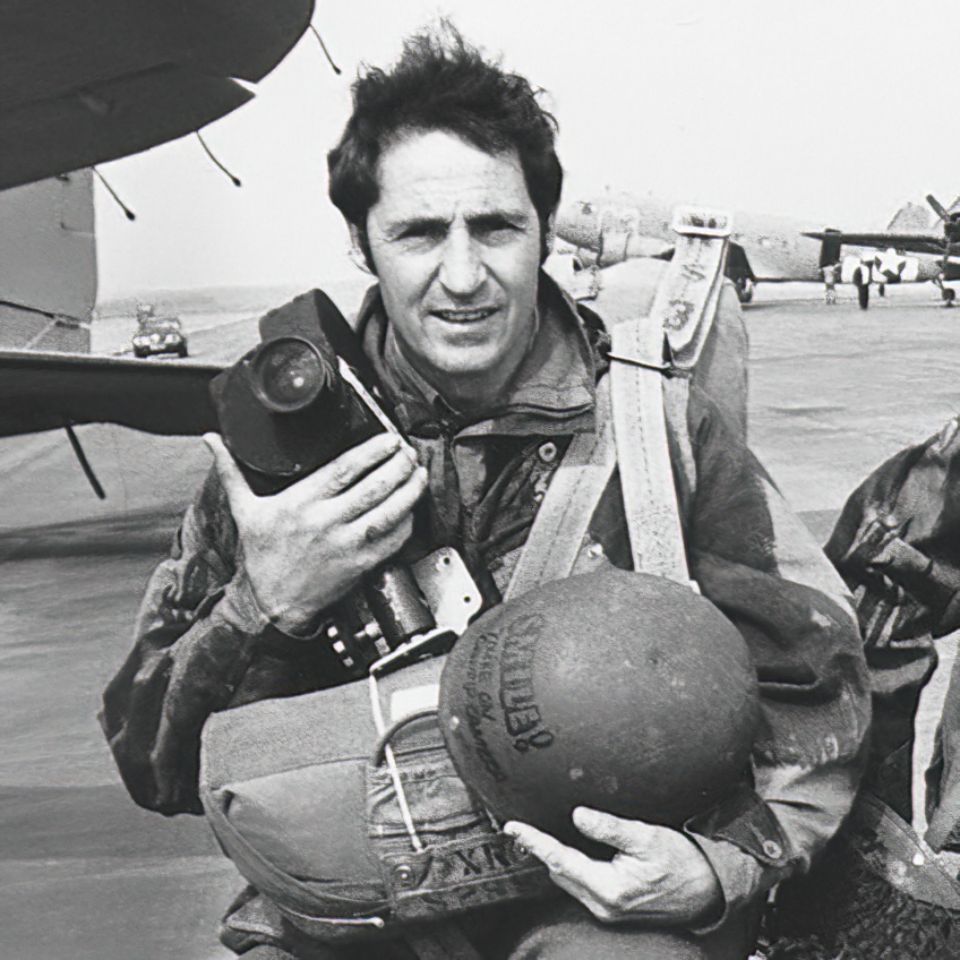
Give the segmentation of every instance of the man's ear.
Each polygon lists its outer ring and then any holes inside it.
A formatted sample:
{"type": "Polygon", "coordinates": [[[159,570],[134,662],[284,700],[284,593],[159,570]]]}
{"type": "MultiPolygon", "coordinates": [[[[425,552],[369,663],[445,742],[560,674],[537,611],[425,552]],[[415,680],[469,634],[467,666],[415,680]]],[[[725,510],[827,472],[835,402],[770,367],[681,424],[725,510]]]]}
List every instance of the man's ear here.
{"type": "Polygon", "coordinates": [[[543,227],[543,236],[541,237],[540,252],[540,265],[542,266],[553,251],[556,237],[555,232],[555,212],[549,215],[543,227]]]}
{"type": "Polygon", "coordinates": [[[351,243],[349,255],[352,262],[361,270],[374,276],[376,273],[366,236],[365,231],[353,224],[349,224],[349,231],[351,243]]]}

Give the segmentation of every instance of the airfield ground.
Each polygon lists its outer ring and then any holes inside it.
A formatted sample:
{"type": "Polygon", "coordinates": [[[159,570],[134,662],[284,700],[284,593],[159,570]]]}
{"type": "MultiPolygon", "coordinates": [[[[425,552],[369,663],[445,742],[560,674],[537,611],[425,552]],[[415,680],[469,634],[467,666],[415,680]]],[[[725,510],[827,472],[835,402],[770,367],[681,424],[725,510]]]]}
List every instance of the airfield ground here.
{"type": "MultiPolygon", "coordinates": [[[[107,425],[80,430],[88,454],[110,496],[102,504],[94,498],[62,437],[47,434],[0,441],[0,473],[4,485],[0,516],[0,731],[0,954],[21,960],[208,960],[227,956],[216,944],[216,920],[240,882],[198,818],[165,819],[138,809],[126,796],[95,721],[100,692],[125,655],[138,599],[148,572],[164,553],[178,514],[207,467],[207,454],[197,439],[158,439],[107,425]]],[[[960,409],[960,310],[942,310],[932,289],[896,289],[864,314],[851,298],[827,308],[813,286],[761,288],[747,315],[751,339],[750,441],[782,489],[822,541],[846,495],[870,470],[893,452],[934,432],[960,409]]],[[[185,315],[193,358],[231,360],[256,340],[254,321],[206,314],[193,328],[185,315]]],[[[956,646],[950,639],[943,646],[943,663],[925,699],[916,767],[923,767],[956,646]]],[[[104,353],[122,349],[132,333],[118,320],[98,330],[96,344],[104,353]]]]}

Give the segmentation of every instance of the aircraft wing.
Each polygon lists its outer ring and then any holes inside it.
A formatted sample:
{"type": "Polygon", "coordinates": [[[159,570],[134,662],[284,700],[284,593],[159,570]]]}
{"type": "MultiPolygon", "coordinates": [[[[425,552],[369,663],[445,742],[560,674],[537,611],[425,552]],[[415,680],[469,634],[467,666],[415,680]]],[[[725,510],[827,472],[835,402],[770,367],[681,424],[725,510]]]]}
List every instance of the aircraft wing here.
{"type": "Polygon", "coordinates": [[[308,27],[315,0],[195,0],[189,3],[161,0],[0,0],[0,190],[123,156],[190,133],[248,101],[253,95],[235,79],[258,82],[282,59],[308,27]]]}
{"type": "Polygon", "coordinates": [[[861,233],[842,232],[803,232],[804,236],[821,241],[827,238],[837,241],[844,245],[885,249],[893,247],[899,251],[940,255],[944,254],[944,239],[942,234],[895,233],[891,232],[861,233]]]}
{"type": "Polygon", "coordinates": [[[216,416],[208,391],[209,382],[223,367],[216,365],[167,360],[144,360],[46,352],[0,351],[0,437],[33,432],[92,422],[111,422],[152,433],[168,435],[198,435],[208,430],[218,430],[216,416]]]}

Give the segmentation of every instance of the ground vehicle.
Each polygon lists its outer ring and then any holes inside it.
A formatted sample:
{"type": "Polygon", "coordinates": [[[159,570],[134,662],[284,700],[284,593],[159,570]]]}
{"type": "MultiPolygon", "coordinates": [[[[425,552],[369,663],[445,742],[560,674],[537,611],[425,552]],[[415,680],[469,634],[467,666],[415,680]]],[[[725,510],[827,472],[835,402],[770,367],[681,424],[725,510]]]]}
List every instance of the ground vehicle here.
{"type": "Polygon", "coordinates": [[[132,339],[133,352],[136,357],[146,357],[156,354],[173,353],[185,358],[188,354],[187,340],[178,317],[157,317],[152,315],[139,318],[138,328],[132,339]]]}

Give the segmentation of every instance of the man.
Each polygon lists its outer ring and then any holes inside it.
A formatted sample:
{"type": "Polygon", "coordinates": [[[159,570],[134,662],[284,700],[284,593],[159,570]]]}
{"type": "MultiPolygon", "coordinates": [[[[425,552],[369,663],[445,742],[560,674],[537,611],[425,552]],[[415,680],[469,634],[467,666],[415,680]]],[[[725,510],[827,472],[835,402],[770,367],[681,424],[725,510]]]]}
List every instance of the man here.
{"type": "Polygon", "coordinates": [[[904,956],[949,960],[960,952],[960,885],[956,881],[960,836],[960,666],[955,662],[941,713],[926,782],[924,847],[910,826],[919,823],[913,806],[916,723],[921,695],[938,665],[935,643],[960,627],[960,418],[952,418],[936,435],[896,453],[872,472],[848,498],[825,550],[853,592],[871,680],[873,723],[870,749],[857,809],[811,875],[781,889],[776,920],[782,956],[803,960],[838,956],[880,956],[891,949],[904,956]]]}
{"type": "Polygon", "coordinates": [[[824,283],[824,296],[826,304],[831,305],[837,302],[836,286],[840,272],[840,265],[837,263],[824,265],[821,269],[824,283]]]}
{"type": "MultiPolygon", "coordinates": [[[[938,664],[934,641],[960,628],[960,515],[956,494],[960,472],[960,421],[954,417],[933,437],[898,452],[870,474],[849,498],[825,549],[854,594],[872,681],[875,721],[865,785],[907,821],[914,819],[912,799],[912,762],[915,738],[914,723],[922,691],[938,664]]],[[[960,674],[956,674],[946,701],[932,769],[928,775],[927,815],[932,828],[926,839],[936,849],[960,849],[960,811],[957,769],[958,698],[960,674]]]]}
{"type": "MultiPolygon", "coordinates": [[[[549,481],[573,435],[595,430],[596,379],[607,365],[608,340],[597,317],[572,305],[542,271],[563,174],[554,150],[554,119],[542,111],[528,82],[487,62],[459,38],[423,35],[410,40],[392,71],[371,70],[354,84],[354,111],[330,160],[330,192],[378,281],[359,312],[358,333],[417,455],[384,436],[365,442],[273,498],[252,494],[220,440],[209,439],[217,464],[183,523],[173,555],[154,574],[140,613],[135,651],[105,694],[104,726],[128,786],[137,801],[168,813],[200,810],[196,789],[198,734],[209,712],[264,697],[289,695],[341,682],[317,638],[325,609],[404,543],[411,531],[411,508],[424,496],[431,541],[458,547],[490,602],[505,587],[549,481]]],[[[800,524],[785,509],[769,479],[706,397],[692,390],[686,438],[671,437],[675,449],[693,449],[698,486],[679,490],[691,569],[701,588],[743,631],[758,666],[764,717],[754,748],[754,778],[732,802],[677,831],[585,810],[576,813],[579,830],[622,851],[610,865],[593,861],[522,824],[509,825],[572,897],[545,905],[491,908],[461,919],[472,944],[489,957],[746,957],[755,938],[759,905],[774,882],[804,867],[839,824],[854,794],[868,715],[860,644],[841,584],[800,524]]],[[[253,957],[283,956],[409,956],[401,944],[380,944],[370,953],[340,953],[306,938],[248,889],[225,922],[226,942],[253,957]]],[[[626,527],[616,479],[598,507],[589,535],[608,563],[629,567],[626,527]]],[[[738,310],[732,290],[725,290],[720,310],[738,310]]]]}

